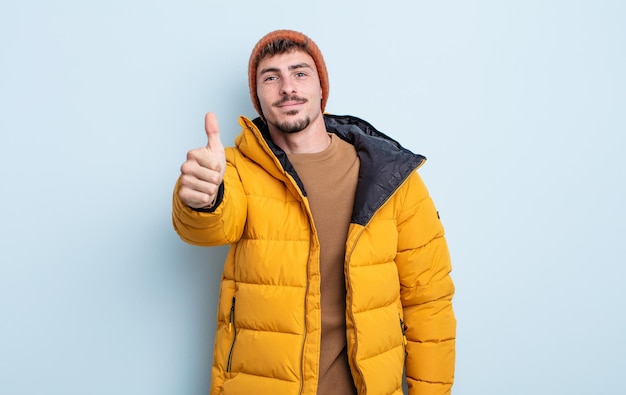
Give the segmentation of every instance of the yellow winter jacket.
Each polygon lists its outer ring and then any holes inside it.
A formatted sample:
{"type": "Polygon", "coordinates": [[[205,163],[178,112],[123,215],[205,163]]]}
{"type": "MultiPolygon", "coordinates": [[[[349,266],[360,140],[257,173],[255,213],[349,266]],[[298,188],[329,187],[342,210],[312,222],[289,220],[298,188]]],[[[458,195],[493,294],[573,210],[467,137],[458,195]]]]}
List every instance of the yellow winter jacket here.
{"type": "MultiPolygon", "coordinates": [[[[212,212],[194,211],[179,200],[176,186],[173,204],[173,225],[180,237],[188,243],[203,246],[230,245],[221,282],[212,373],[211,395],[259,394],[278,395],[316,395],[321,325],[320,299],[319,244],[305,190],[283,151],[272,143],[261,121],[240,117],[241,133],[235,140],[236,148],[226,148],[227,169],[217,205],[212,212]]],[[[456,324],[451,302],[454,291],[449,255],[443,229],[433,202],[416,170],[426,159],[407,150],[357,117],[324,115],[327,130],[354,145],[360,158],[360,170],[354,209],[348,235],[345,255],[347,341],[351,372],[359,395],[402,394],[402,379],[404,366],[411,395],[449,394],[454,376],[456,324]]]]}

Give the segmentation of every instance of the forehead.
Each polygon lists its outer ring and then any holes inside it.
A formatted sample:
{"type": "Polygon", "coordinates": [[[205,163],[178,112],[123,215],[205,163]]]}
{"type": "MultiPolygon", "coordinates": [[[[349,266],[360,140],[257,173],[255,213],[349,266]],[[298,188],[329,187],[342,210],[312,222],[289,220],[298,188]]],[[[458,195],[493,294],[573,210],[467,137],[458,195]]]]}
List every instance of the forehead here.
{"type": "Polygon", "coordinates": [[[316,66],[314,60],[307,52],[300,50],[293,50],[288,52],[265,57],[259,61],[257,69],[257,76],[269,70],[278,71],[283,71],[287,70],[291,67],[305,64],[309,66],[317,73],[316,66]]]}

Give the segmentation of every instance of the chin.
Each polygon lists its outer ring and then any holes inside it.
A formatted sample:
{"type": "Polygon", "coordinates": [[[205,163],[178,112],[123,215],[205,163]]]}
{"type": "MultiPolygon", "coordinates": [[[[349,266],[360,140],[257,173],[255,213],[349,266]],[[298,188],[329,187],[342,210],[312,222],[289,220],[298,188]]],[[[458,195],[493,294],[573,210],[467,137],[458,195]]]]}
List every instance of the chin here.
{"type": "Polygon", "coordinates": [[[291,119],[284,121],[278,121],[270,122],[277,130],[281,132],[286,134],[290,134],[297,133],[307,128],[311,123],[310,117],[305,117],[298,119],[291,119]]]}

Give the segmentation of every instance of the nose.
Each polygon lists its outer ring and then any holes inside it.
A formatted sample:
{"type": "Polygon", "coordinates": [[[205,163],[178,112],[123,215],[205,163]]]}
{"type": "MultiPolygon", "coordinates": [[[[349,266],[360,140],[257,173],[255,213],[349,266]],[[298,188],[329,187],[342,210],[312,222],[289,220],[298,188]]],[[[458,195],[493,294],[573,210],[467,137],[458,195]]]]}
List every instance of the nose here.
{"type": "Polygon", "coordinates": [[[296,91],[295,85],[291,79],[289,78],[284,78],[280,81],[282,82],[281,87],[281,94],[285,95],[289,95],[295,93],[296,91]]]}

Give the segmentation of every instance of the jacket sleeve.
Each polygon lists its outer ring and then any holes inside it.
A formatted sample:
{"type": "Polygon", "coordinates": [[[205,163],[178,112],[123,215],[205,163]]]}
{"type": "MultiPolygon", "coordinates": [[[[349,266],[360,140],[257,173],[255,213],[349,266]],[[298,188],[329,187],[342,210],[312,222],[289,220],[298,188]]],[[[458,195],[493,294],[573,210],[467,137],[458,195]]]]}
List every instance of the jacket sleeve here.
{"type": "Polygon", "coordinates": [[[444,230],[433,202],[420,176],[415,171],[407,181],[404,198],[398,220],[398,252],[396,260],[400,278],[402,304],[407,342],[406,349],[406,375],[410,395],[450,395],[454,377],[455,355],[456,322],[452,306],[454,287],[450,274],[451,270],[450,256],[444,234],[444,230]]]}
{"type": "Polygon", "coordinates": [[[172,216],[173,227],[182,240],[193,245],[204,246],[214,246],[233,243],[239,240],[242,234],[247,214],[247,205],[246,196],[236,168],[228,160],[223,186],[223,197],[213,212],[207,212],[194,210],[181,201],[178,195],[180,187],[180,177],[175,185],[173,197],[172,216]]]}

